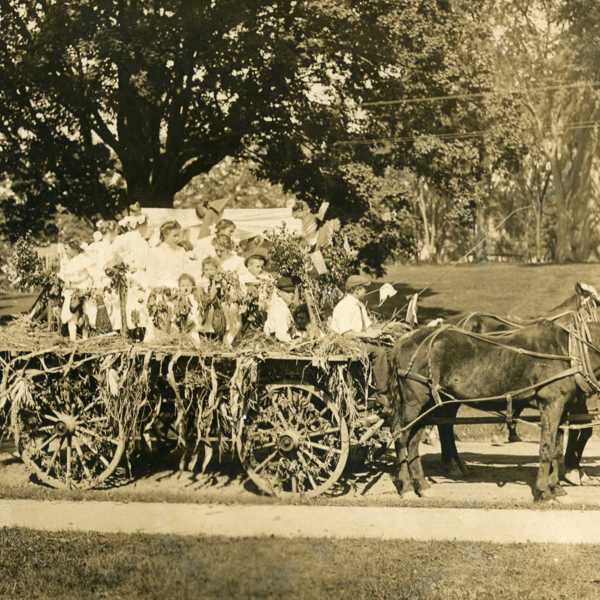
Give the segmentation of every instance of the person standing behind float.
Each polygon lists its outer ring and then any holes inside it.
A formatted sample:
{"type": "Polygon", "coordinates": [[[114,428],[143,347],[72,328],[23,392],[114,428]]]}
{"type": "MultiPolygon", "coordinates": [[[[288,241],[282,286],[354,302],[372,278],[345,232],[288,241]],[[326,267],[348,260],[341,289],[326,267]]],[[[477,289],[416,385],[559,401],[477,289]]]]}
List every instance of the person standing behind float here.
{"type": "MultiPolygon", "coordinates": [[[[116,237],[113,243],[113,259],[115,263],[122,262],[128,267],[127,284],[126,316],[128,329],[132,330],[146,327],[148,320],[146,306],[148,294],[147,267],[150,251],[149,240],[152,232],[146,216],[141,214],[127,216],[119,221],[120,227],[126,227],[128,231],[116,237]]],[[[120,330],[120,308],[117,315],[111,315],[111,322],[115,325],[118,317],[120,330]]]]}
{"type": "Polygon", "coordinates": [[[214,244],[217,257],[219,259],[222,270],[236,272],[238,275],[247,271],[243,258],[236,253],[234,244],[232,240],[228,235],[220,234],[215,237],[214,244]]]}
{"type": "Polygon", "coordinates": [[[160,244],[150,250],[147,268],[151,287],[177,288],[179,278],[184,272],[191,275],[196,279],[201,275],[201,262],[192,259],[192,254],[180,245],[183,229],[177,220],[170,220],[162,224],[160,228],[160,244]]]}
{"type": "Polygon", "coordinates": [[[374,327],[368,315],[366,307],[362,301],[366,295],[368,286],[371,282],[370,278],[359,275],[351,275],[345,282],[346,295],[341,299],[335,307],[328,327],[337,334],[360,338],[372,359],[373,378],[376,395],[375,401],[387,410],[389,410],[390,403],[387,397],[389,380],[389,366],[386,348],[369,342],[369,340],[374,340],[382,334],[381,329],[374,327]]]}
{"type": "Polygon", "coordinates": [[[227,203],[227,199],[223,199],[209,202],[203,201],[196,205],[195,209],[196,215],[200,221],[199,225],[195,225],[190,228],[191,239],[192,243],[198,240],[209,237],[215,226],[221,219],[227,203]]]}
{"type": "Polygon", "coordinates": [[[207,236],[201,239],[198,239],[192,242],[194,254],[196,259],[201,261],[207,257],[217,257],[216,246],[216,239],[220,236],[225,236],[231,239],[236,230],[236,226],[231,220],[224,219],[214,224],[214,232],[207,236]]]}
{"type": "Polygon", "coordinates": [[[102,317],[104,313],[100,312],[98,327],[109,327],[113,330],[120,329],[120,322],[115,327],[113,316],[116,312],[120,321],[120,311],[118,294],[110,290],[110,281],[106,274],[106,268],[113,263],[113,243],[117,235],[117,221],[107,221],[99,220],[96,225],[97,229],[94,233],[94,241],[84,250],[91,266],[90,270],[92,275],[94,292],[99,304],[99,309],[103,303],[105,311],[104,324],[102,324],[102,317]]]}

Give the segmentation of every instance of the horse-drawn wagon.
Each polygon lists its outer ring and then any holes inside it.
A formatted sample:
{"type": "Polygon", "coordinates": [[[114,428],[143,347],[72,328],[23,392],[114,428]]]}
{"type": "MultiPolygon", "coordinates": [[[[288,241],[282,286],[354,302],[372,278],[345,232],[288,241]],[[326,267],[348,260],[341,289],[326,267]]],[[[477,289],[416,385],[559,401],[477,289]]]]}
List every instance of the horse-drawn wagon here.
{"type": "Polygon", "coordinates": [[[331,488],[343,473],[352,443],[365,443],[379,428],[366,429],[369,365],[364,356],[347,354],[310,343],[310,348],[284,353],[281,349],[245,346],[230,352],[210,343],[200,351],[179,346],[152,346],[127,342],[118,336],[101,336],[72,343],[51,334],[30,333],[25,320],[3,329],[0,358],[2,371],[0,403],[3,409],[5,433],[13,434],[17,451],[28,469],[38,481],[57,488],[87,489],[109,484],[142,449],[157,447],[177,451],[182,469],[204,469],[213,456],[226,457],[237,456],[251,480],[264,492],[277,495],[292,493],[315,496],[331,488]]]}
{"type": "MultiPolygon", "coordinates": [[[[585,331],[587,320],[597,320],[597,304],[587,304],[583,314],[575,297],[573,306],[558,316],[577,316],[578,329],[561,326],[551,333],[564,332],[557,346],[544,333],[540,352],[527,341],[512,339],[515,330],[528,331],[523,325],[541,326],[548,321],[521,324],[486,314],[479,317],[499,323],[504,330],[485,336],[472,330],[475,314],[453,326],[419,328],[395,347],[393,396],[397,405],[390,433],[383,428],[384,420],[369,408],[370,362],[361,345],[337,336],[303,340],[291,347],[250,336],[233,349],[208,338],[201,345],[136,343],[115,333],[73,342],[34,327],[24,318],[0,331],[0,415],[4,414],[4,431],[11,433],[23,462],[38,480],[54,487],[86,489],[109,484],[146,447],[177,448],[182,469],[205,469],[213,456],[237,456],[249,477],[264,493],[316,496],[329,490],[339,479],[346,466],[352,444],[365,446],[380,436],[385,442],[394,437],[399,455],[399,491],[413,484],[420,494],[426,486],[418,455],[419,430],[427,423],[441,426],[442,455],[458,460],[451,427],[462,420],[455,415],[459,403],[494,406],[495,417],[469,418],[470,422],[509,422],[517,418],[514,410],[520,400],[531,401],[541,398],[542,451],[540,457],[547,475],[552,472],[552,494],[557,488],[557,446],[553,431],[546,435],[549,400],[539,392],[553,387],[552,430],[558,426],[565,404],[558,400],[568,379],[569,393],[585,384],[574,379],[594,378],[598,347],[585,331]],[[450,334],[491,350],[487,366],[498,363],[502,351],[520,359],[524,366],[514,382],[505,374],[482,373],[482,389],[494,389],[487,396],[469,388],[453,396],[454,375],[449,361],[434,357],[450,334]],[[545,376],[528,377],[534,361],[541,374],[550,362],[558,366],[545,376]],[[593,365],[588,364],[590,347],[594,354],[593,365]]],[[[573,450],[579,460],[588,435],[573,450]]],[[[478,362],[469,358],[464,364],[475,373],[478,362]]],[[[571,410],[569,427],[577,431],[576,417],[571,410]]],[[[584,427],[589,427],[589,414],[579,415],[584,427]]]]}

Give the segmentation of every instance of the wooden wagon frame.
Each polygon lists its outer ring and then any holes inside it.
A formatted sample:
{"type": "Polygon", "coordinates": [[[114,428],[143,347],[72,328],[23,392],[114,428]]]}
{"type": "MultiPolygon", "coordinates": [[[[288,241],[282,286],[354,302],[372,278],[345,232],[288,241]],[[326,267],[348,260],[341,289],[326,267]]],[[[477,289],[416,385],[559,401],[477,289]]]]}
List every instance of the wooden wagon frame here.
{"type": "Polygon", "coordinates": [[[27,468],[37,480],[55,488],[86,489],[111,485],[122,466],[138,456],[142,448],[159,446],[178,453],[182,470],[204,470],[212,457],[237,456],[251,480],[265,493],[276,495],[297,494],[315,497],[331,488],[338,480],[347,464],[351,443],[365,445],[380,432],[382,421],[367,410],[370,365],[361,357],[337,354],[326,356],[277,353],[201,352],[123,343],[116,338],[106,349],[89,352],[80,343],[30,351],[0,350],[1,369],[0,402],[4,416],[4,433],[13,436],[17,451],[27,468]]]}

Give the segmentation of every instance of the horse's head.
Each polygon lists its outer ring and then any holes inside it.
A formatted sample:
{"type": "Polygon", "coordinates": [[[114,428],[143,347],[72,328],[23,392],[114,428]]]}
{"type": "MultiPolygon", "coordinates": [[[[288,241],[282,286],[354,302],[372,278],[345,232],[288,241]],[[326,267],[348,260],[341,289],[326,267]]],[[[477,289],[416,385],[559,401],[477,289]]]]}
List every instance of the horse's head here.
{"type": "Polygon", "coordinates": [[[595,322],[600,321],[600,295],[596,289],[592,285],[581,282],[577,282],[575,288],[577,304],[576,309],[579,312],[584,312],[586,320],[595,322]]]}

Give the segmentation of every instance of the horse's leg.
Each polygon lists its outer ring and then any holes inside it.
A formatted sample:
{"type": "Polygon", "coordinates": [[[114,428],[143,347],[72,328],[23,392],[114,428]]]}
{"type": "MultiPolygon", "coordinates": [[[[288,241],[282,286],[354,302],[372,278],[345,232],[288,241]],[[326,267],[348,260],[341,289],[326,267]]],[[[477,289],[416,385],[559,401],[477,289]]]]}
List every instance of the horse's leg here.
{"type": "Polygon", "coordinates": [[[396,452],[397,462],[397,469],[393,481],[399,495],[401,496],[410,491],[412,491],[412,487],[408,464],[408,452],[407,450],[408,432],[403,432],[399,433],[394,443],[396,452]]]}
{"type": "Polygon", "coordinates": [[[391,427],[397,459],[396,471],[393,477],[393,482],[400,496],[412,491],[412,485],[408,463],[408,447],[409,431],[402,431],[403,426],[410,421],[412,414],[410,407],[415,406],[418,398],[411,386],[410,382],[405,381],[401,383],[393,381],[392,386],[393,410],[391,427]],[[412,400],[409,405],[406,398],[410,396],[412,400]]]}
{"type": "MultiPolygon", "coordinates": [[[[508,443],[512,443],[521,442],[522,440],[519,435],[517,429],[517,421],[512,421],[507,423],[508,433],[508,443]]],[[[519,418],[524,408],[525,407],[517,407],[513,413],[514,418],[517,419],[519,418]]]]}
{"type": "Polygon", "coordinates": [[[558,389],[557,393],[552,397],[542,400],[542,405],[540,409],[540,421],[541,427],[538,471],[533,491],[534,501],[547,501],[554,498],[553,490],[550,487],[550,471],[554,455],[558,428],[564,407],[564,401],[558,394],[558,389]]]}
{"type": "Polygon", "coordinates": [[[450,471],[450,466],[453,456],[452,448],[450,440],[454,439],[453,424],[439,424],[437,425],[440,444],[440,458],[442,466],[446,471],[450,471]]]}
{"type": "MultiPolygon", "coordinates": [[[[565,454],[565,470],[564,479],[569,483],[576,485],[581,485],[589,478],[581,467],[581,461],[584,449],[593,432],[592,428],[587,428],[578,430],[569,430],[567,448],[565,454]]],[[[579,414],[588,415],[586,399],[582,392],[578,392],[578,398],[575,410],[579,414]]]]}
{"type": "Polygon", "coordinates": [[[560,465],[563,453],[564,430],[559,427],[557,432],[549,479],[549,486],[555,496],[563,496],[567,494],[560,484],[560,465]]]}
{"type": "MultiPolygon", "coordinates": [[[[441,459],[442,465],[448,476],[453,478],[466,476],[468,472],[468,468],[460,456],[456,446],[456,438],[454,432],[454,425],[452,423],[438,425],[438,429],[440,434],[441,454],[441,459]]],[[[455,418],[458,411],[458,405],[445,407],[446,411],[443,416],[451,419],[455,418]]]]}
{"type": "Polygon", "coordinates": [[[424,496],[427,489],[431,487],[431,484],[426,480],[419,452],[419,444],[424,430],[423,426],[412,430],[408,442],[408,466],[415,492],[420,496],[424,496]]]}

